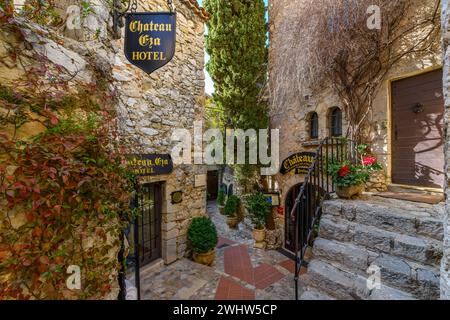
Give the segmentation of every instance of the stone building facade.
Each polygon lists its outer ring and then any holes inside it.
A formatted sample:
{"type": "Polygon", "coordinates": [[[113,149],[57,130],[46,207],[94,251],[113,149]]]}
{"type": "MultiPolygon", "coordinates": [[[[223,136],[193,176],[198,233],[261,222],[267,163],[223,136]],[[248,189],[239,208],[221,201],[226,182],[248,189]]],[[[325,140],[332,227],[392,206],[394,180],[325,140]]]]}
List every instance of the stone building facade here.
{"type": "MultiPolygon", "coordinates": [[[[423,56],[401,61],[389,71],[374,99],[372,115],[370,117],[370,131],[364,132],[368,139],[372,152],[383,166],[383,173],[373,177],[368,184],[367,189],[374,192],[385,191],[389,185],[393,184],[392,174],[393,170],[393,138],[395,134],[392,129],[392,90],[394,84],[405,79],[412,79],[436,72],[435,79],[441,79],[439,73],[442,69],[442,54],[439,50],[423,56]]],[[[342,111],[342,105],[338,98],[325,87],[322,93],[312,96],[308,93],[299,96],[295,104],[283,105],[283,112],[279,112],[280,106],[275,103],[277,97],[271,96],[271,127],[280,129],[280,162],[297,152],[314,152],[322,139],[333,136],[332,114],[338,107],[342,111]],[[318,128],[311,128],[311,116],[317,117],[318,128]]],[[[289,21],[295,21],[297,12],[301,10],[302,0],[288,1],[277,0],[269,2],[269,32],[270,36],[269,59],[269,81],[274,81],[278,72],[277,65],[284,62],[279,60],[285,31],[282,26],[289,25],[289,21]]],[[[290,192],[303,183],[304,175],[291,174],[278,174],[272,178],[272,186],[281,193],[281,204],[284,208],[284,215],[279,215],[279,224],[281,229],[285,229],[285,216],[289,208],[286,208],[286,202],[290,192]]],[[[345,135],[347,124],[343,111],[340,131],[345,135]]],[[[422,188],[431,191],[442,192],[442,185],[430,189],[422,188]]],[[[442,98],[441,91],[436,89],[435,96],[442,98]]],[[[275,83],[271,83],[268,87],[273,87],[275,83]]],[[[444,76],[447,70],[444,66],[444,76]]],[[[440,127],[441,136],[443,131],[440,127]]]]}
{"type": "MultiPolygon", "coordinates": [[[[121,134],[136,146],[135,154],[170,154],[174,143],[171,138],[174,129],[179,128],[193,130],[195,121],[203,119],[205,77],[204,72],[204,23],[209,15],[193,0],[175,0],[177,22],[176,51],[173,60],[162,68],[148,75],[130,64],[125,57],[124,52],[123,39],[113,39],[110,1],[92,0],[90,4],[90,10],[81,17],[79,28],[64,26],[57,29],[18,19],[24,34],[27,45],[31,45],[34,50],[48,59],[49,63],[58,68],[62,68],[74,75],[66,80],[74,89],[77,84],[92,84],[96,81],[93,76],[94,68],[108,76],[109,85],[117,92],[118,99],[117,109],[121,134]]],[[[157,184],[161,189],[160,217],[159,248],[158,260],[169,264],[187,255],[187,229],[193,216],[206,215],[206,167],[202,165],[175,165],[172,174],[140,178],[141,185],[157,184]],[[171,194],[176,191],[183,191],[183,200],[177,204],[172,204],[171,194]]],[[[25,70],[11,58],[7,57],[0,66],[0,85],[12,87],[20,80],[25,78],[25,70]]],[[[32,65],[33,59],[15,34],[10,34],[2,32],[0,38],[0,55],[6,56],[11,45],[20,43],[24,57],[32,65]]],[[[58,1],[56,10],[61,16],[74,23],[73,15],[82,11],[81,1],[76,0],[58,1]]],[[[149,1],[139,0],[137,12],[170,11],[166,0],[149,1]]],[[[44,131],[45,127],[36,123],[24,123],[17,131],[19,138],[29,138],[44,131]]],[[[113,286],[113,291],[110,297],[117,297],[117,280],[113,286]]],[[[23,1],[15,1],[16,10],[20,10],[23,1]]],[[[4,127],[1,132],[11,132],[12,128],[4,127]]],[[[112,258],[117,259],[118,247],[112,258]]]]}
{"type": "Polygon", "coordinates": [[[450,65],[450,3],[448,0],[444,0],[442,3],[442,22],[443,42],[444,58],[443,56],[444,74],[443,78],[444,86],[445,110],[445,151],[446,165],[445,169],[446,177],[446,182],[445,195],[446,197],[444,223],[444,237],[443,256],[441,270],[441,299],[445,299],[450,300],[450,213],[450,192],[449,188],[450,178],[450,169],[449,165],[450,161],[450,150],[449,146],[450,136],[449,126],[450,116],[450,65]]]}

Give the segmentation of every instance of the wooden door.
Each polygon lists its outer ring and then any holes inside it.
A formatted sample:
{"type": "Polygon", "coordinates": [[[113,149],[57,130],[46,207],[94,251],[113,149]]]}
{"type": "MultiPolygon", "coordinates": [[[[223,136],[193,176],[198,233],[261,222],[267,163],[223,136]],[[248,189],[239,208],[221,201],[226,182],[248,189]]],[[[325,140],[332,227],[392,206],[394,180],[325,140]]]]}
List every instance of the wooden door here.
{"type": "Polygon", "coordinates": [[[444,110],[442,69],[393,82],[392,87],[392,182],[398,184],[425,187],[443,188],[444,183],[443,116],[444,110]]]}

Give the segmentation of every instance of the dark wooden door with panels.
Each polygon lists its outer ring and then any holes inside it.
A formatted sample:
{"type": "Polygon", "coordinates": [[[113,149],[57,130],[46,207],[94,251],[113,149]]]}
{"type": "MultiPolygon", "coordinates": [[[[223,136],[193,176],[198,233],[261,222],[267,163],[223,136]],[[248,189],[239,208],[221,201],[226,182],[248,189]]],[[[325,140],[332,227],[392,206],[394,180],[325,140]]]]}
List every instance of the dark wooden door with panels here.
{"type": "Polygon", "coordinates": [[[444,106],[442,76],[442,69],[440,69],[404,79],[392,82],[392,183],[402,185],[435,188],[444,188],[444,146],[443,142],[444,126],[444,106]]]}

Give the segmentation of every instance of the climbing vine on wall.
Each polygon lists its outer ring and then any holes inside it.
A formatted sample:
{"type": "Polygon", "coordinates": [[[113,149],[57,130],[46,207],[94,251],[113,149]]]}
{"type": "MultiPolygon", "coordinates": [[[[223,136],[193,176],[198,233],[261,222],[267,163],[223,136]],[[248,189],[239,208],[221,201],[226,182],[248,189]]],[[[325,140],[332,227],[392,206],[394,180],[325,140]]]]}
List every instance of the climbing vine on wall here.
{"type": "MultiPolygon", "coordinates": [[[[127,149],[122,147],[121,138],[117,130],[117,118],[114,108],[116,101],[115,90],[111,88],[104,72],[97,74],[93,84],[69,84],[64,67],[50,64],[45,57],[35,53],[31,61],[29,57],[22,62],[20,42],[17,47],[12,46],[9,51],[10,57],[26,70],[26,80],[14,87],[0,86],[0,208],[0,299],[93,299],[107,296],[120,268],[117,257],[121,233],[127,221],[133,213],[128,206],[135,178],[125,170],[124,159],[127,149]],[[67,287],[67,268],[74,265],[81,268],[81,290],[67,287]],[[32,128],[43,128],[37,135],[23,135],[23,127],[32,128]]],[[[22,31],[14,21],[9,21],[9,31],[14,30],[19,38],[22,31]]]]}

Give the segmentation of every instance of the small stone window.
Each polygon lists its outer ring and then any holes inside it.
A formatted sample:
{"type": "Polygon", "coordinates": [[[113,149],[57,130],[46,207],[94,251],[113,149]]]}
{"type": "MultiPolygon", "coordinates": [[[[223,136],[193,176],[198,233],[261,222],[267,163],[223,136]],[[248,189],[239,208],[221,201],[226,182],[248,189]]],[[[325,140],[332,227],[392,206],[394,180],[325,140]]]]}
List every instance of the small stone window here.
{"type": "Polygon", "coordinates": [[[332,137],[337,137],[342,136],[342,131],[343,133],[342,126],[342,110],[337,107],[335,107],[331,110],[330,115],[330,133],[332,137]]]}
{"type": "Polygon", "coordinates": [[[317,113],[315,112],[314,112],[310,114],[309,121],[309,134],[311,139],[315,139],[319,138],[319,118],[317,113]]]}

